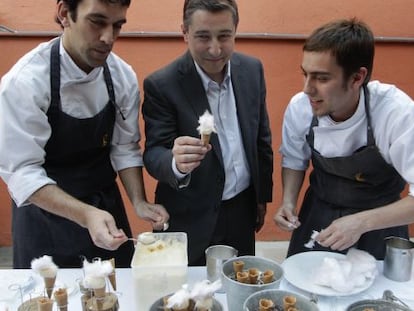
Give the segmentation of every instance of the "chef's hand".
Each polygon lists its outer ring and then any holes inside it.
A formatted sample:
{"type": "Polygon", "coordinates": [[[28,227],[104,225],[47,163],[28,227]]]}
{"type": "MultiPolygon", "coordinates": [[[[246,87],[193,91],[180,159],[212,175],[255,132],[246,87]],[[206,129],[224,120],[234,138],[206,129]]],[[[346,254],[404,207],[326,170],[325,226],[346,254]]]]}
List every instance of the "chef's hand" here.
{"type": "Polygon", "coordinates": [[[266,203],[258,203],[257,206],[257,214],[256,223],[256,227],[255,229],[256,233],[260,231],[264,224],[267,207],[266,203]]]}
{"type": "Polygon", "coordinates": [[[152,225],[153,229],[158,230],[165,230],[165,224],[168,224],[169,216],[168,212],[166,210],[162,205],[158,204],[152,204],[145,201],[141,201],[140,203],[135,206],[135,210],[138,216],[143,219],[150,222],[152,225]]]}
{"type": "Polygon", "coordinates": [[[276,225],[277,225],[282,229],[288,231],[292,231],[300,226],[301,224],[297,216],[293,213],[294,207],[293,207],[286,205],[281,205],[275,215],[273,219],[276,225]]]}
{"type": "Polygon", "coordinates": [[[175,139],[174,144],[172,151],[176,164],[177,169],[183,174],[187,174],[193,171],[197,167],[199,166],[201,162],[204,158],[207,152],[211,150],[212,146],[209,144],[206,146],[203,145],[201,139],[187,136],[182,136],[175,139]]]}
{"type": "Polygon", "coordinates": [[[112,215],[107,212],[91,206],[86,215],[86,226],[93,241],[96,246],[109,250],[116,250],[121,245],[129,239],[125,234],[122,229],[118,229],[114,219],[112,215]]]}
{"type": "Polygon", "coordinates": [[[316,241],[321,245],[325,247],[329,247],[333,250],[337,250],[341,251],[346,249],[350,247],[356,243],[364,232],[364,227],[362,222],[361,224],[361,217],[358,217],[357,214],[353,214],[339,218],[335,220],[326,228],[321,231],[316,238],[316,241]]]}

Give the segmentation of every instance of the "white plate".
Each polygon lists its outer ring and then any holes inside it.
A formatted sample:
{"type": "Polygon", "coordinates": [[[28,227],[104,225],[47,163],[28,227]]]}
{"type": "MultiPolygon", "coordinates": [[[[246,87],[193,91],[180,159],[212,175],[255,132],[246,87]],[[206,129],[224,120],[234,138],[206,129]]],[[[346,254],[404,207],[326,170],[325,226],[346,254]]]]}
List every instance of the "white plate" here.
{"type": "Polygon", "coordinates": [[[314,283],[313,278],[314,280],[313,274],[320,265],[322,264],[323,258],[328,257],[339,259],[343,259],[347,256],[343,254],[331,252],[319,251],[310,251],[308,252],[299,253],[285,259],[282,265],[284,272],[284,276],[287,281],[298,288],[310,293],[325,296],[346,296],[359,293],[369,288],[374,283],[374,278],[368,280],[363,286],[354,288],[351,292],[340,292],[328,287],[318,285],[314,283]]]}

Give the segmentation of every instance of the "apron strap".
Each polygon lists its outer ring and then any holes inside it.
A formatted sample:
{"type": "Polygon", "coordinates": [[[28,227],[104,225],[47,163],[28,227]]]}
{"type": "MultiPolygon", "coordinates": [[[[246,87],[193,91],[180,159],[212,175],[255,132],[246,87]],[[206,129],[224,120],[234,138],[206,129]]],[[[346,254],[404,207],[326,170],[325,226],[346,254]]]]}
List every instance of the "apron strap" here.
{"type": "MultiPolygon", "coordinates": [[[[51,49],[51,53],[50,64],[51,68],[50,72],[51,98],[51,107],[60,108],[60,56],[59,52],[60,42],[60,38],[54,42],[51,49]]],[[[112,80],[111,76],[110,71],[106,62],[105,61],[104,68],[104,76],[105,82],[108,92],[109,98],[111,103],[119,112],[123,120],[125,120],[125,117],[122,112],[120,108],[116,103],[115,94],[112,80]]]]}

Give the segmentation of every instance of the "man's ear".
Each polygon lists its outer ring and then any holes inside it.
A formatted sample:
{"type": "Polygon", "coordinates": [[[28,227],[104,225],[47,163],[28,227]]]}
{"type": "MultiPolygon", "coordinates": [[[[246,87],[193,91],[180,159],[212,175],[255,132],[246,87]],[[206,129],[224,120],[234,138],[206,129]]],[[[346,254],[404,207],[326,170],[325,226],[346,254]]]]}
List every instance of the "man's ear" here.
{"type": "Polygon", "coordinates": [[[69,11],[67,5],[62,1],[60,1],[57,5],[56,11],[56,15],[63,27],[69,27],[70,23],[69,22],[69,11]]]}
{"type": "Polygon", "coordinates": [[[361,87],[364,83],[368,73],[368,71],[366,67],[360,67],[358,71],[352,75],[352,83],[355,84],[356,87],[361,87]]]}
{"type": "Polygon", "coordinates": [[[187,30],[185,26],[184,25],[184,24],[181,25],[181,30],[183,34],[184,41],[187,42],[188,42],[188,28],[187,30]]]}

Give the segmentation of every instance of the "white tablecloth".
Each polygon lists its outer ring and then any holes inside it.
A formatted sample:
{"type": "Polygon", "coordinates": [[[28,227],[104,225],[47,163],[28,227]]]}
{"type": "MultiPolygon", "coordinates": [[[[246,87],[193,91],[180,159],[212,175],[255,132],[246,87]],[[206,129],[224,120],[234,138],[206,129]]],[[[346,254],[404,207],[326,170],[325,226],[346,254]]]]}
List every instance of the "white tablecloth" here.
{"type": "MultiPolygon", "coordinates": [[[[356,301],[364,299],[377,299],[382,297],[383,291],[387,289],[392,290],[394,294],[405,301],[414,311],[414,278],[407,282],[395,282],[385,278],[382,274],[382,262],[378,262],[379,274],[370,288],[363,292],[352,296],[338,297],[318,297],[318,306],[321,311],[338,311],[345,310],[347,306],[356,301]]],[[[81,311],[80,294],[76,281],[82,277],[82,269],[59,269],[56,282],[56,286],[67,286],[69,294],[69,311],[81,311]]],[[[117,282],[120,311],[142,311],[140,310],[133,310],[134,293],[133,292],[133,278],[131,269],[117,269],[117,282]]],[[[10,281],[14,274],[16,280],[22,281],[33,275],[32,270],[0,270],[0,282],[4,285],[5,280],[10,281]]],[[[0,311],[7,310],[6,305],[12,311],[16,310],[21,303],[21,297],[17,293],[12,297],[0,294],[0,311]],[[1,300],[6,298],[11,300],[1,300]]],[[[206,267],[189,267],[188,274],[188,282],[190,286],[198,281],[206,279],[206,267]]],[[[281,280],[280,289],[292,291],[309,297],[309,294],[289,284],[286,280],[281,280]]],[[[38,295],[40,290],[42,289],[43,281],[34,275],[35,282],[28,290],[33,295],[38,295]]],[[[222,303],[225,311],[229,311],[227,308],[226,294],[215,294],[216,299],[222,303]]],[[[26,293],[23,299],[26,300],[30,297],[26,293]]],[[[240,310],[230,310],[233,311],[242,311],[240,310]]]]}

